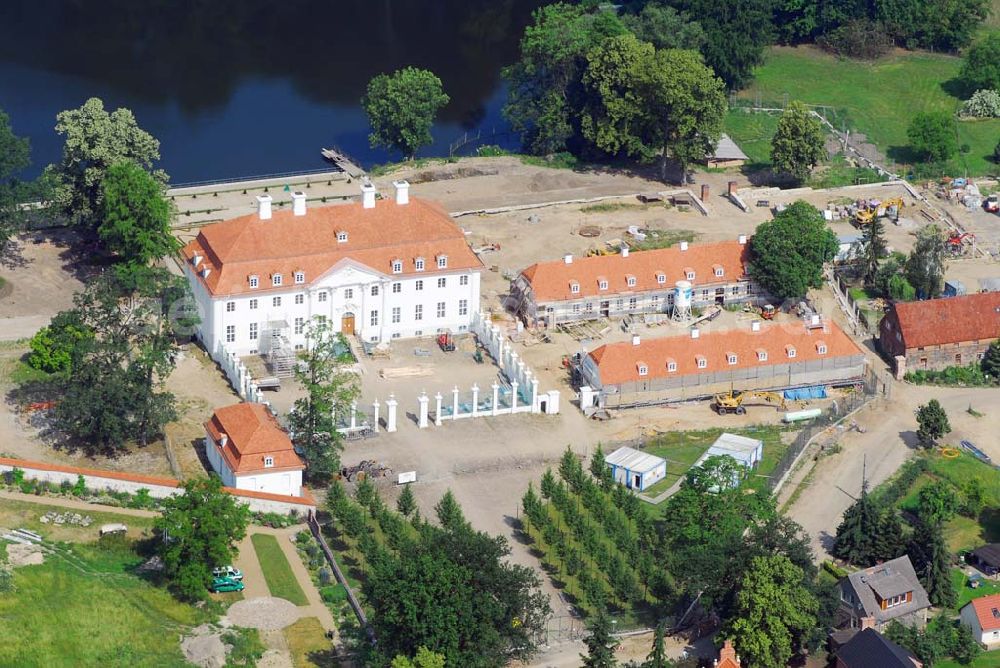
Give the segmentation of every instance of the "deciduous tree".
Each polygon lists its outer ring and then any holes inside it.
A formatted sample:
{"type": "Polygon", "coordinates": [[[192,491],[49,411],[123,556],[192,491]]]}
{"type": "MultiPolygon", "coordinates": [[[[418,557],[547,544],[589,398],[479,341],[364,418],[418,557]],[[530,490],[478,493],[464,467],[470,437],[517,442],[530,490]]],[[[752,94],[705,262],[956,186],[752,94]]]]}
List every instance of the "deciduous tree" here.
{"type": "Polygon", "coordinates": [[[823,128],[820,123],[801,102],[793,101],[785,110],[779,120],[771,145],[771,154],[773,169],[778,173],[785,174],[799,184],[807,179],[812,168],[822,160],[825,155],[823,128]]]}
{"type": "Polygon", "coordinates": [[[913,117],[907,130],[910,147],[918,159],[933,162],[944,162],[951,158],[958,150],[958,146],[954,119],[950,114],[942,112],[920,112],[913,117]]]}
{"type": "Polygon", "coordinates": [[[750,275],[770,294],[779,299],[801,299],[810,288],[816,288],[822,285],[823,265],[834,258],[838,248],[837,238],[827,226],[820,211],[801,199],[775,215],[774,219],[760,224],[751,240],[751,252],[750,275]]]}
{"type": "Polygon", "coordinates": [[[683,0],[675,5],[698,20],[706,35],[706,42],[702,49],[706,64],[722,79],[729,90],[737,90],[744,87],[751,80],[754,68],[763,62],[765,47],[772,43],[774,36],[772,13],[773,9],[773,0],[749,0],[738,2],[718,2],[714,0],[683,0]]]}
{"type": "Polygon", "coordinates": [[[223,491],[221,480],[215,475],[205,478],[194,478],[181,483],[185,493],[165,499],[163,515],[155,520],[155,526],[162,535],[158,548],[165,572],[175,590],[185,599],[198,600],[205,598],[208,585],[211,581],[213,568],[230,564],[237,552],[237,543],[245,537],[250,514],[247,507],[237,502],[235,497],[223,491]]]}
{"type": "Polygon", "coordinates": [[[921,487],[918,496],[918,515],[922,521],[932,524],[943,524],[952,518],[958,509],[958,499],[952,486],[946,482],[938,480],[921,487]]]}
{"type": "Polygon", "coordinates": [[[937,399],[931,399],[928,403],[919,407],[916,414],[918,425],[917,435],[918,441],[925,448],[934,447],[938,439],[951,432],[951,429],[947,414],[937,399]]]}
{"type": "Polygon", "coordinates": [[[32,182],[22,180],[19,176],[30,164],[30,148],[29,139],[16,136],[12,129],[8,115],[0,109],[0,258],[11,236],[22,228],[27,214],[21,204],[30,200],[43,198],[46,194],[43,180],[32,182]]]}
{"type": "Polygon", "coordinates": [[[657,49],[685,49],[698,51],[704,46],[706,39],[705,32],[697,22],[690,19],[688,15],[670,6],[650,2],[645,4],[637,14],[626,14],[622,16],[622,22],[640,41],[650,43],[657,49]]]}
{"type": "Polygon", "coordinates": [[[309,480],[322,483],[328,481],[339,468],[343,437],[337,430],[337,416],[345,416],[360,392],[357,377],[345,370],[350,361],[345,355],[345,347],[338,333],[334,332],[327,320],[312,320],[306,330],[307,351],[302,361],[295,367],[295,377],[305,390],[305,396],[296,401],[287,418],[293,442],[307,464],[306,475],[309,480]]]}
{"type": "Polygon", "coordinates": [[[964,82],[970,91],[985,89],[1000,90],[1000,31],[994,30],[985,34],[979,39],[966,51],[962,68],[959,74],[959,79],[964,82]]]}
{"type": "Polygon", "coordinates": [[[420,646],[412,660],[403,655],[399,655],[393,659],[390,668],[445,668],[445,659],[444,655],[428,650],[426,647],[420,646]]]}
{"type": "Polygon", "coordinates": [[[419,148],[432,143],[431,128],[439,110],[449,102],[449,96],[444,93],[440,79],[430,71],[412,67],[408,67],[390,74],[379,74],[369,82],[366,93],[361,102],[366,112],[372,131],[368,138],[372,147],[382,146],[402,153],[406,159],[412,159],[419,148]]]}
{"type": "Polygon", "coordinates": [[[945,266],[946,243],[944,235],[940,227],[935,224],[929,224],[918,230],[914,247],[906,262],[905,269],[906,278],[921,298],[931,298],[939,296],[942,289],[945,266]]]}
{"type": "Polygon", "coordinates": [[[171,208],[163,193],[163,185],[141,167],[130,161],[122,161],[109,167],[101,183],[102,192],[100,222],[97,231],[107,250],[116,255],[123,264],[144,266],[153,260],[159,259],[178,249],[180,244],[171,232],[171,208]]]}
{"type": "Polygon", "coordinates": [[[59,313],[53,317],[49,325],[42,328],[33,336],[29,343],[31,351],[27,361],[31,367],[49,373],[67,374],[72,370],[74,361],[82,355],[93,335],[92,330],[85,326],[78,312],[72,310],[59,313]]]}

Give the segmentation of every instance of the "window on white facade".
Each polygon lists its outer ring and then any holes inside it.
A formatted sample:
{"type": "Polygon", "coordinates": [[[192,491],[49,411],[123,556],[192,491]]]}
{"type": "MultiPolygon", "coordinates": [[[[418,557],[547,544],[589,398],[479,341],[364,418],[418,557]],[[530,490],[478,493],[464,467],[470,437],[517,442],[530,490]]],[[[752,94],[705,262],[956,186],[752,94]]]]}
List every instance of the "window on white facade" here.
{"type": "Polygon", "coordinates": [[[259,284],[259,277],[255,275],[251,275],[249,278],[249,287],[252,289],[256,289],[259,284]]]}
{"type": "Polygon", "coordinates": [[[414,332],[414,336],[417,337],[421,337],[423,334],[422,330],[415,330],[414,332]]]}
{"type": "Polygon", "coordinates": [[[608,288],[608,281],[606,280],[599,280],[599,290],[607,290],[608,288]]]}
{"type": "Polygon", "coordinates": [[[423,314],[423,304],[416,304],[414,312],[414,319],[421,322],[423,314]]]}
{"type": "Polygon", "coordinates": [[[326,302],[328,297],[328,293],[325,291],[321,291],[317,293],[317,301],[320,302],[326,302]]]}
{"type": "Polygon", "coordinates": [[[570,284],[570,289],[572,294],[578,294],[580,291],[580,287],[578,283],[574,282],[573,282],[571,283],[570,284]]]}
{"type": "Polygon", "coordinates": [[[593,311],[593,303],[591,302],[586,302],[584,308],[585,312],[589,312],[588,313],[593,311]]]}
{"type": "Polygon", "coordinates": [[[281,274],[272,274],[272,286],[281,286],[283,282],[283,278],[281,274]]]}
{"type": "Polygon", "coordinates": [[[236,305],[234,301],[228,301],[226,304],[226,311],[229,312],[234,312],[236,309],[236,305]]]}
{"type": "Polygon", "coordinates": [[[697,368],[702,369],[707,368],[707,359],[703,357],[698,357],[697,360],[697,368]]]}
{"type": "Polygon", "coordinates": [[[648,375],[648,367],[644,364],[640,364],[642,365],[638,365],[638,375],[640,376],[644,376],[648,375]]]}
{"type": "Polygon", "coordinates": [[[226,342],[231,343],[235,342],[235,325],[227,325],[226,328],[226,342]]]}
{"type": "Polygon", "coordinates": [[[628,276],[626,280],[627,280],[627,286],[630,287],[635,287],[636,285],[636,277],[632,276],[628,276]]]}
{"type": "Polygon", "coordinates": [[[392,284],[392,293],[401,293],[401,283],[397,282],[392,284]]]}
{"type": "Polygon", "coordinates": [[[446,286],[446,279],[445,277],[441,277],[437,279],[437,287],[440,288],[445,288],[446,286]]]}
{"type": "Polygon", "coordinates": [[[393,307],[391,312],[392,324],[398,324],[401,320],[401,307],[393,307]]]}
{"type": "Polygon", "coordinates": [[[438,302],[436,311],[437,315],[437,318],[444,318],[446,315],[446,302],[438,302]]]}
{"type": "Polygon", "coordinates": [[[379,294],[379,286],[377,285],[372,285],[371,288],[371,296],[378,296],[379,294]]]}
{"type": "Polygon", "coordinates": [[[737,364],[738,359],[736,354],[728,354],[727,356],[727,360],[728,364],[733,365],[737,364]]]}
{"type": "Polygon", "coordinates": [[[403,268],[403,264],[401,260],[393,260],[392,265],[392,272],[396,274],[402,273],[403,268]]]}
{"type": "Polygon", "coordinates": [[[294,332],[297,336],[303,334],[304,328],[304,317],[296,317],[294,321],[294,332]]]}
{"type": "Polygon", "coordinates": [[[264,466],[265,468],[269,468],[274,466],[274,461],[273,457],[268,456],[264,458],[264,466]]]}
{"type": "Polygon", "coordinates": [[[378,325],[379,321],[379,313],[376,309],[370,312],[370,325],[374,327],[378,325]]]}
{"type": "Polygon", "coordinates": [[[305,276],[304,272],[300,271],[296,271],[294,275],[294,280],[296,284],[301,284],[305,283],[305,276]]]}
{"type": "Polygon", "coordinates": [[[459,277],[460,285],[461,286],[467,286],[469,281],[469,276],[467,275],[463,275],[459,277]]]}
{"type": "Polygon", "coordinates": [[[337,234],[337,239],[338,243],[344,243],[348,241],[348,235],[346,231],[339,231],[337,234]]]}
{"type": "Polygon", "coordinates": [[[572,306],[572,310],[575,314],[580,312],[580,304],[575,302],[572,306]]]}
{"type": "MultiPolygon", "coordinates": [[[[465,316],[468,312],[468,300],[463,299],[459,300],[459,304],[458,311],[460,316],[465,316]]],[[[574,306],[578,306],[578,304],[574,306]]]]}
{"type": "Polygon", "coordinates": [[[258,336],[258,323],[249,323],[249,340],[257,340],[258,336]]]}
{"type": "Polygon", "coordinates": [[[637,299],[636,297],[633,297],[629,298],[629,309],[634,311],[637,307],[637,299]]]}
{"type": "Polygon", "coordinates": [[[302,294],[296,294],[294,298],[294,302],[296,305],[300,305],[304,304],[304,295],[302,294]]]}
{"type": "Polygon", "coordinates": [[[415,290],[420,291],[424,290],[423,289],[423,280],[416,280],[415,283],[415,290]]]}
{"type": "Polygon", "coordinates": [[[399,332],[393,332],[391,336],[392,339],[396,339],[401,338],[401,333],[399,332]]]}
{"type": "Polygon", "coordinates": [[[666,364],[668,373],[672,373],[677,371],[677,366],[676,362],[672,361],[670,361],[666,364]]]}
{"type": "Polygon", "coordinates": [[[280,307],[282,302],[282,298],[280,296],[276,296],[272,298],[272,306],[275,307],[280,307]]]}
{"type": "Polygon", "coordinates": [[[442,269],[447,267],[447,255],[439,255],[437,258],[437,267],[442,269]]]}
{"type": "Polygon", "coordinates": [[[617,299],[615,305],[616,303],[616,309],[621,310],[624,306],[624,300],[622,299],[617,299]]]}
{"type": "Polygon", "coordinates": [[[423,271],[424,269],[424,258],[416,258],[415,261],[415,270],[418,271],[423,271]]]}
{"type": "Polygon", "coordinates": [[[249,302],[249,309],[252,310],[256,310],[258,307],[258,300],[256,299],[250,299],[249,302]]]}
{"type": "Polygon", "coordinates": [[[353,298],[353,289],[351,288],[346,288],[344,291],[344,296],[345,300],[352,300],[353,298]]]}

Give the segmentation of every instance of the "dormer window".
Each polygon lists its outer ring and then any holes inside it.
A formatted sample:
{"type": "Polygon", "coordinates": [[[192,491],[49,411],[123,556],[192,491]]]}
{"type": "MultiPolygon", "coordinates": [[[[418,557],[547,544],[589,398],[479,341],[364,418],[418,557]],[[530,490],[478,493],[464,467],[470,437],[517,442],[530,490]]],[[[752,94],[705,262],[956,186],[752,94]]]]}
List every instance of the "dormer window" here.
{"type": "Polygon", "coordinates": [[[795,358],[796,356],[796,351],[795,347],[791,345],[788,345],[784,348],[786,349],[786,353],[788,358],[795,358]]]}
{"type": "Polygon", "coordinates": [[[686,280],[691,281],[695,280],[695,271],[692,269],[687,269],[685,272],[686,280]]]}
{"type": "Polygon", "coordinates": [[[416,271],[424,271],[425,265],[424,257],[417,257],[414,262],[416,271]]]}
{"type": "Polygon", "coordinates": [[[599,290],[600,290],[604,291],[608,289],[608,281],[605,279],[600,279],[598,280],[598,284],[599,290]]]}
{"type": "Polygon", "coordinates": [[[656,279],[658,284],[662,285],[666,283],[666,276],[663,272],[658,272],[656,275],[656,279]]]}
{"type": "Polygon", "coordinates": [[[642,362],[637,363],[638,376],[648,376],[648,366],[642,362]]]}
{"type": "Polygon", "coordinates": [[[704,356],[698,355],[696,359],[697,368],[702,369],[707,368],[707,360],[704,356]]]}
{"type": "Polygon", "coordinates": [[[266,468],[270,468],[274,466],[274,461],[273,457],[269,456],[268,456],[264,458],[264,467],[266,468]]]}
{"type": "Polygon", "coordinates": [[[580,285],[576,281],[572,281],[571,283],[570,281],[570,290],[572,294],[579,294],[580,290],[580,285]]]}
{"type": "Polygon", "coordinates": [[[667,373],[673,373],[677,371],[677,363],[673,360],[668,360],[666,365],[667,373]]]}
{"type": "Polygon", "coordinates": [[[283,282],[282,274],[278,273],[272,275],[272,286],[281,286],[283,282]]]}
{"type": "Polygon", "coordinates": [[[337,243],[346,243],[348,240],[348,233],[345,231],[337,231],[337,243]]]}
{"type": "Polygon", "coordinates": [[[714,273],[715,277],[719,277],[720,278],[724,276],[724,269],[723,267],[719,265],[715,265],[714,268],[714,273]]]}
{"type": "Polygon", "coordinates": [[[727,361],[729,365],[733,365],[737,364],[738,360],[737,354],[733,353],[727,353],[727,361]]]}
{"type": "Polygon", "coordinates": [[[252,290],[258,288],[259,284],[259,277],[256,275],[250,275],[248,281],[249,279],[249,286],[252,290]]]}
{"type": "Polygon", "coordinates": [[[759,349],[757,351],[757,357],[758,361],[762,362],[766,362],[768,358],[767,350],[759,349]]]}
{"type": "Polygon", "coordinates": [[[437,267],[440,269],[447,268],[447,255],[439,255],[437,258],[437,267]]]}
{"type": "Polygon", "coordinates": [[[294,275],[294,280],[296,284],[301,284],[305,283],[305,275],[303,271],[296,271],[294,275]]]}
{"type": "Polygon", "coordinates": [[[636,277],[631,275],[630,275],[626,277],[627,286],[630,287],[635,287],[636,285],[636,277]]]}
{"type": "Polygon", "coordinates": [[[397,274],[402,273],[403,269],[403,262],[397,258],[392,261],[392,273],[397,274]]]}
{"type": "Polygon", "coordinates": [[[827,354],[827,345],[822,341],[816,343],[817,354],[823,355],[827,354]]]}

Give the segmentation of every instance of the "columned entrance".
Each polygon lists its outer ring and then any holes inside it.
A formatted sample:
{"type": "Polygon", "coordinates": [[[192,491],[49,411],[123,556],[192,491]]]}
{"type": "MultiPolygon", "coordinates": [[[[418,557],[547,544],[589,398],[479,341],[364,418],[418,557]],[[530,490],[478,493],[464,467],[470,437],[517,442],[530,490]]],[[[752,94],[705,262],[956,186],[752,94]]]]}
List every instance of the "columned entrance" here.
{"type": "Polygon", "coordinates": [[[346,335],[353,335],[355,332],[355,316],[353,312],[345,312],[342,317],[341,332],[346,335]]]}

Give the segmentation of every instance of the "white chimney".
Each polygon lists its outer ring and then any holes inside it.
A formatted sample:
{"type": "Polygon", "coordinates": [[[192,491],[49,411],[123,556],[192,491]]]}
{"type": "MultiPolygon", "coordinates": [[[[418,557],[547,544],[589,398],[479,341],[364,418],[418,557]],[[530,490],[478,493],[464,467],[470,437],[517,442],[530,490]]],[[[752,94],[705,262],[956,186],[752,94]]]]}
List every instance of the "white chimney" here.
{"type": "Polygon", "coordinates": [[[640,336],[636,334],[632,336],[632,345],[635,346],[639,346],[641,341],[640,336]]]}
{"type": "Polygon", "coordinates": [[[306,196],[304,192],[298,191],[294,191],[291,196],[293,205],[293,216],[306,216],[306,196]]]}
{"type": "Polygon", "coordinates": [[[568,265],[573,263],[573,255],[571,254],[565,254],[563,260],[564,258],[564,263],[568,265]]]}
{"type": "Polygon", "coordinates": [[[751,321],[751,330],[754,332],[759,332],[761,328],[761,322],[758,320],[755,320],[751,321]]]}
{"type": "Polygon", "coordinates": [[[263,195],[258,195],[256,198],[258,205],[258,215],[260,220],[268,220],[272,217],[271,213],[272,197],[269,195],[265,194],[263,195]]]}
{"type": "Polygon", "coordinates": [[[628,257],[629,253],[629,249],[628,246],[623,244],[621,247],[621,253],[622,257],[628,257]]]}
{"type": "Polygon", "coordinates": [[[376,194],[376,188],[369,181],[365,181],[361,186],[363,208],[367,209],[371,209],[375,208],[376,194]]]}
{"type": "Polygon", "coordinates": [[[220,447],[224,448],[227,446],[229,438],[227,434],[226,433],[222,433],[221,432],[219,441],[220,443],[220,447]]]}
{"type": "Polygon", "coordinates": [[[698,339],[700,336],[700,330],[697,328],[692,328],[691,331],[691,338],[694,339],[698,339]]]}
{"type": "Polygon", "coordinates": [[[688,242],[686,241],[680,241],[680,250],[685,252],[688,248],[688,242]]]}
{"type": "Polygon", "coordinates": [[[742,245],[746,245],[747,241],[747,236],[745,235],[739,235],[738,240],[739,244],[742,245]]]}
{"type": "Polygon", "coordinates": [[[400,180],[398,181],[393,181],[393,185],[395,189],[396,199],[396,205],[405,205],[409,203],[409,195],[408,193],[410,185],[407,180],[400,180]]]}
{"type": "Polygon", "coordinates": [[[196,267],[200,264],[203,258],[201,254],[196,253],[192,256],[191,261],[193,266],[196,267]]]}

